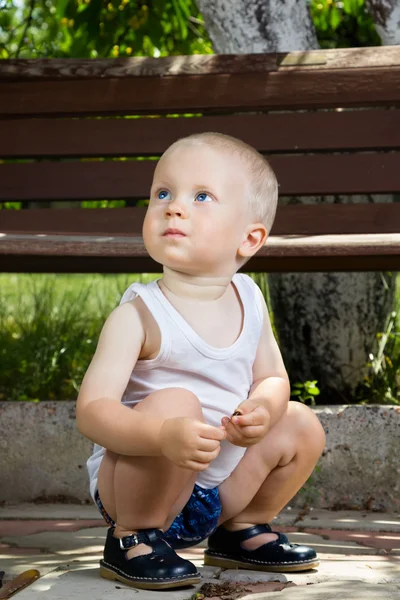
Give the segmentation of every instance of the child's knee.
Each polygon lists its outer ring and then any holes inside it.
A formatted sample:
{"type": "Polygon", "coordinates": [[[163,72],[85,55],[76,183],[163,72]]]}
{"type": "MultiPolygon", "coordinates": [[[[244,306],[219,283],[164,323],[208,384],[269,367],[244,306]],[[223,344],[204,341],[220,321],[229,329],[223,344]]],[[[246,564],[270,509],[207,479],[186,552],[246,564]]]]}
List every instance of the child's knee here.
{"type": "Polygon", "coordinates": [[[168,418],[181,417],[186,417],[198,419],[204,421],[201,404],[197,396],[190,391],[184,388],[175,387],[161,389],[151,393],[134,408],[137,410],[142,410],[148,412],[155,412],[160,416],[168,418]]]}
{"type": "Polygon", "coordinates": [[[288,410],[291,414],[292,430],[295,428],[301,437],[307,440],[307,443],[315,448],[317,452],[322,453],[325,446],[326,439],[325,432],[318,418],[312,409],[302,403],[291,401],[289,404],[288,410]]]}

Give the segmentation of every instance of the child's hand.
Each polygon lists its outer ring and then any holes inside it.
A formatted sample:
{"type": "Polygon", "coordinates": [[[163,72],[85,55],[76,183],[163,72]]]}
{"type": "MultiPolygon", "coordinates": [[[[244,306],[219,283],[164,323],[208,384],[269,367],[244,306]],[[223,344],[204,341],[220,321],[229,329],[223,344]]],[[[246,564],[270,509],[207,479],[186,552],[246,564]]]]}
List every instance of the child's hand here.
{"type": "Polygon", "coordinates": [[[210,462],[216,458],[220,451],[220,442],[226,438],[226,432],[223,427],[217,428],[197,420],[185,417],[165,419],[160,431],[160,442],[163,455],[180,467],[196,471],[203,471],[209,466],[210,462]]]}
{"type": "Polygon", "coordinates": [[[270,420],[270,415],[267,409],[263,406],[252,400],[248,399],[239,405],[237,410],[239,410],[241,414],[237,416],[233,416],[231,420],[227,417],[223,417],[221,421],[227,432],[227,440],[233,444],[238,446],[247,447],[254,445],[261,441],[269,430],[270,420]]]}

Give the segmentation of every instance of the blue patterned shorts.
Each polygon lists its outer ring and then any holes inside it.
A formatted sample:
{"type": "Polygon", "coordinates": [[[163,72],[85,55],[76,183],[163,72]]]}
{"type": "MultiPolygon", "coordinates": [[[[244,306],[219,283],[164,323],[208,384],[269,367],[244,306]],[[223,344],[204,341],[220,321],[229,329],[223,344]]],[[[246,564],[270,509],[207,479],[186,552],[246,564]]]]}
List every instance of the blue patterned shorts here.
{"type": "MultiPolygon", "coordinates": [[[[221,512],[222,508],[219,495],[218,487],[210,489],[205,489],[195,484],[191,496],[181,512],[177,516],[169,528],[164,534],[166,539],[173,549],[177,550],[187,548],[195,545],[205,539],[215,531],[221,512]]],[[[100,512],[108,525],[115,528],[115,523],[108,514],[102,503],[97,490],[95,496],[95,501],[100,512]]]]}

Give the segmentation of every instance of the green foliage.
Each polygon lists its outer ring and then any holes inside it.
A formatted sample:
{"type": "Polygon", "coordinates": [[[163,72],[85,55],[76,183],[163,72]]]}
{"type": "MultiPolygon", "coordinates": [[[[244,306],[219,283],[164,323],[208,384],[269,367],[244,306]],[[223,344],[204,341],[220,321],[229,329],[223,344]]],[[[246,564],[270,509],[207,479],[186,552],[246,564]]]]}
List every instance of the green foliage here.
{"type": "Polygon", "coordinates": [[[377,33],[371,17],[366,9],[364,0],[309,0],[311,14],[321,48],[353,47],[368,46],[377,46],[381,45],[381,40],[377,33]]]}
{"type": "Polygon", "coordinates": [[[302,383],[299,382],[292,385],[291,393],[291,397],[293,400],[297,400],[305,404],[309,403],[310,401],[310,405],[315,406],[315,397],[319,395],[320,391],[317,385],[317,381],[306,381],[302,383]]]}
{"type": "Polygon", "coordinates": [[[113,201],[105,200],[100,200],[96,201],[83,201],[80,203],[80,207],[83,208],[120,208],[126,206],[126,201],[122,200],[111,200],[113,201]]]}
{"type": "Polygon", "coordinates": [[[0,203],[0,210],[17,210],[21,209],[22,205],[22,203],[20,202],[3,202],[5,203],[0,203]]]}
{"type": "MultiPolygon", "coordinates": [[[[194,0],[104,0],[60,0],[54,3],[49,0],[0,0],[0,58],[44,58],[63,57],[78,58],[146,56],[160,56],[201,53],[212,53],[212,46],[194,0]]],[[[22,292],[22,280],[27,276],[19,276],[21,288],[3,286],[7,276],[0,276],[0,400],[70,399],[76,397],[78,388],[96,347],[97,339],[106,317],[118,302],[122,289],[110,297],[110,290],[105,288],[95,307],[87,309],[94,292],[91,286],[84,289],[64,291],[64,296],[58,298],[53,278],[47,282],[34,275],[30,286],[25,283],[22,292]],[[10,298],[17,289],[17,301],[10,304],[10,298]]],[[[322,48],[381,45],[380,39],[366,10],[364,0],[308,0],[318,39],[322,48]]],[[[400,349],[398,345],[398,322],[393,314],[385,333],[378,334],[378,352],[367,366],[369,370],[363,385],[356,393],[359,402],[400,403],[399,388],[400,349]]],[[[292,385],[292,398],[313,405],[320,392],[314,380],[292,385]]],[[[124,200],[81,202],[83,207],[101,207],[124,206],[124,200]]],[[[265,274],[251,274],[261,288],[268,302],[268,289],[265,274]]],[[[21,203],[5,203],[4,208],[19,209],[21,203]]],[[[142,200],[137,204],[145,206],[149,201],[142,200]]],[[[104,275],[104,282],[114,280],[104,275]]],[[[78,275],[72,280],[82,282],[78,275]]]]}
{"type": "Polygon", "coordinates": [[[212,53],[211,43],[204,28],[202,20],[193,0],[114,0],[64,0],[54,3],[49,0],[25,0],[21,14],[20,3],[10,0],[0,0],[0,58],[66,57],[79,58],[180,55],[198,53],[212,53]]]}
{"type": "Polygon", "coordinates": [[[89,289],[79,295],[72,301],[67,295],[59,301],[55,301],[55,292],[49,280],[42,286],[32,278],[29,301],[26,295],[22,294],[17,305],[11,314],[7,309],[6,297],[2,297],[0,304],[0,353],[2,366],[0,374],[0,400],[34,401],[76,397],[77,390],[95,348],[96,337],[99,331],[100,321],[85,319],[81,310],[82,305],[86,302],[89,289]]]}
{"type": "Polygon", "coordinates": [[[102,327],[108,315],[118,304],[123,292],[133,280],[146,282],[159,276],[99,276],[11,275],[1,274],[0,279],[0,401],[72,400],[76,398],[84,375],[94,354],[102,327]]]}
{"type": "MultiPolygon", "coordinates": [[[[76,398],[83,377],[96,349],[97,341],[106,318],[118,304],[124,290],[134,281],[147,283],[161,276],[160,274],[86,275],[18,275],[0,274],[0,400],[28,401],[51,400],[70,400],[76,398]]],[[[371,356],[365,381],[352,400],[359,403],[400,404],[400,333],[399,312],[391,314],[384,332],[377,335],[377,351],[371,356]]],[[[315,380],[293,383],[291,399],[315,406],[320,391],[315,380]]],[[[265,274],[248,273],[258,281],[263,293],[267,292],[265,274]]]]}
{"type": "Polygon", "coordinates": [[[375,354],[371,353],[369,356],[370,360],[367,364],[367,372],[363,382],[356,391],[356,401],[361,404],[400,404],[400,322],[399,313],[393,311],[389,316],[386,324],[385,331],[381,332],[376,335],[377,347],[375,354]]]}
{"type": "MultiPolygon", "coordinates": [[[[55,3],[48,0],[0,0],[0,58],[70,57],[77,58],[184,55],[197,53],[204,54],[213,53],[212,45],[194,0],[60,0],[55,3]]],[[[321,48],[375,46],[381,43],[370,16],[367,12],[364,0],[308,0],[313,21],[321,48]]]]}

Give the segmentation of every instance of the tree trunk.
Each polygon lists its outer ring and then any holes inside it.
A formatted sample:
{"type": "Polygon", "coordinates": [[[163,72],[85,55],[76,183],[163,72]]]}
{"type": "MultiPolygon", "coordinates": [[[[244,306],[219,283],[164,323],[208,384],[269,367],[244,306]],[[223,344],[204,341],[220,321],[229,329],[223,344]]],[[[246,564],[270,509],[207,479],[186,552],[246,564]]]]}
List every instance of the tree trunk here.
{"type": "MultiPolygon", "coordinates": [[[[374,346],[376,333],[383,330],[387,314],[394,308],[395,277],[386,277],[384,282],[381,273],[291,273],[269,275],[268,280],[271,303],[281,351],[292,382],[317,379],[322,390],[324,402],[345,402],[363,378],[363,369],[374,346]]],[[[316,49],[318,45],[314,27],[305,0],[200,0],[196,0],[217,53],[253,53],[298,51],[316,49]]],[[[337,197],[281,198],[279,203],[292,202],[354,202],[391,201],[391,197],[352,197],[341,196],[337,197]]],[[[394,6],[398,0],[383,0],[381,4],[394,6]]],[[[396,9],[390,13],[392,22],[396,9]]],[[[370,4],[378,4],[377,0],[370,0],[370,4]]]]}
{"type": "MultiPolygon", "coordinates": [[[[387,316],[394,309],[395,301],[396,275],[377,272],[353,273],[303,273],[273,274],[268,277],[269,292],[280,348],[292,383],[316,379],[322,392],[322,403],[348,403],[358,384],[362,383],[369,354],[376,352],[376,332],[384,330],[387,316]]],[[[366,196],[336,196],[312,197],[297,199],[304,203],[348,203],[366,202],[366,196]]],[[[371,196],[367,197],[369,202],[388,202],[392,200],[391,195],[371,196]]],[[[280,202],[284,204],[294,199],[281,198],[280,202]]]]}
{"type": "Polygon", "coordinates": [[[395,45],[400,44],[400,4],[399,0],[366,0],[366,6],[374,22],[377,31],[382,41],[382,45],[395,45]]]}
{"type": "Polygon", "coordinates": [[[314,27],[311,20],[306,1],[291,0],[227,0],[197,0],[197,4],[202,14],[216,53],[229,54],[300,51],[314,49],[319,47],[314,27]]]}

